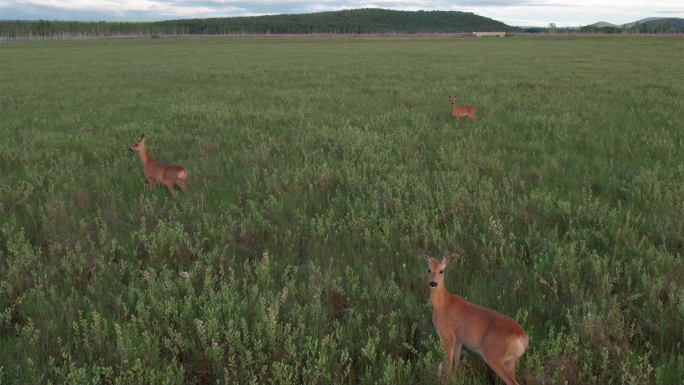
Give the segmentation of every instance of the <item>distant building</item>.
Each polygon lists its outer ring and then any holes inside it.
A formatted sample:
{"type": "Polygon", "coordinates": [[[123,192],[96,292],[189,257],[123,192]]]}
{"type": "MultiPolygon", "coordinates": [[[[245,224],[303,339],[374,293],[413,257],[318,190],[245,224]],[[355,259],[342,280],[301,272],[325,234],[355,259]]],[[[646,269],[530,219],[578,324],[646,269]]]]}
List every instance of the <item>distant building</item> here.
{"type": "Polygon", "coordinates": [[[491,36],[504,37],[506,34],[506,32],[474,32],[472,33],[478,37],[487,36],[491,36]]]}

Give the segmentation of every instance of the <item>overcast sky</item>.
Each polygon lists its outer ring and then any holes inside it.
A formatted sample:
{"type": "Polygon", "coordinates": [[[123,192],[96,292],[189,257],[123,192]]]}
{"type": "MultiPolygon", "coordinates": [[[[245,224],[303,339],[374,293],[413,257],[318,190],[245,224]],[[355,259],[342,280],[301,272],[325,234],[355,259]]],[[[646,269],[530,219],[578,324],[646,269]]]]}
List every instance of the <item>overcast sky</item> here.
{"type": "Polygon", "coordinates": [[[175,19],[263,15],[267,14],[306,13],[361,8],[380,8],[398,10],[451,10],[469,12],[495,19],[514,26],[545,26],[552,22],[559,26],[574,26],[591,24],[600,21],[622,24],[649,17],[684,17],[684,0],[478,0],[320,0],[316,1],[302,0],[0,0],[0,19],[44,20],[115,21],[151,21],[175,19]]]}

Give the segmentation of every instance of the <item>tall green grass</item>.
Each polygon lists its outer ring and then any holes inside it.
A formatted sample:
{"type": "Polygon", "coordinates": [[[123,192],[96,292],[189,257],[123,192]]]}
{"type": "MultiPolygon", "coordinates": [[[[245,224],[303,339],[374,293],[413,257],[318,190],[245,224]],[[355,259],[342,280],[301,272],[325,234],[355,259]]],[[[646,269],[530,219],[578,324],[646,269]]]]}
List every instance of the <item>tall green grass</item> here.
{"type": "MultiPolygon", "coordinates": [[[[450,248],[457,254],[445,273],[448,291],[515,318],[530,335],[530,348],[517,365],[520,383],[681,383],[684,379],[684,230],[684,129],[683,43],[674,38],[513,38],[502,39],[396,38],[159,39],[0,43],[0,383],[439,383],[444,352],[431,320],[425,263],[417,251],[423,246],[436,255],[450,248]],[[187,168],[189,194],[173,199],[165,188],[148,193],[139,156],[127,150],[145,132],[151,157],[187,168]],[[476,121],[453,121],[448,95],[476,108],[476,121]]],[[[483,383],[495,377],[478,355],[463,351],[459,372],[448,383],[483,383]]]]}

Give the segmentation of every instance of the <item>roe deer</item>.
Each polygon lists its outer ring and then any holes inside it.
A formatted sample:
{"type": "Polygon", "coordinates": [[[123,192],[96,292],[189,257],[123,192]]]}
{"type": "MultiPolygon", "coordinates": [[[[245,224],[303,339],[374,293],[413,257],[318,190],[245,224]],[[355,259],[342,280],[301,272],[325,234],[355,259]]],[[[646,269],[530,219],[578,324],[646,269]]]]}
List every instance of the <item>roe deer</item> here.
{"type": "Polygon", "coordinates": [[[161,183],[165,184],[174,197],[176,194],[173,184],[177,184],[183,191],[187,193],[186,183],[187,171],[183,167],[176,165],[165,165],[151,158],[147,153],[145,142],[146,135],[144,133],[134,145],[130,147],[130,152],[139,152],[143,165],[143,172],[147,179],[149,184],[148,191],[156,187],[156,183],[161,183]]]}
{"type": "Polygon", "coordinates": [[[453,255],[448,250],[441,261],[434,259],[427,251],[423,250],[423,255],[429,264],[430,301],[433,308],[433,323],[444,345],[447,355],[447,373],[451,372],[452,361],[456,361],[454,367],[458,368],[462,344],[474,352],[480,354],[493,371],[502,378],[507,385],[514,385],[518,384],[515,379],[515,366],[517,361],[524,353],[528,345],[528,336],[519,324],[511,318],[489,309],[475,305],[458,296],[447,293],[444,283],[444,269],[453,255]]]}
{"type": "Polygon", "coordinates": [[[464,106],[456,106],[455,101],[455,96],[448,95],[452,105],[452,113],[455,117],[458,122],[461,116],[468,116],[474,120],[474,114],[475,110],[472,106],[468,105],[464,106]]]}

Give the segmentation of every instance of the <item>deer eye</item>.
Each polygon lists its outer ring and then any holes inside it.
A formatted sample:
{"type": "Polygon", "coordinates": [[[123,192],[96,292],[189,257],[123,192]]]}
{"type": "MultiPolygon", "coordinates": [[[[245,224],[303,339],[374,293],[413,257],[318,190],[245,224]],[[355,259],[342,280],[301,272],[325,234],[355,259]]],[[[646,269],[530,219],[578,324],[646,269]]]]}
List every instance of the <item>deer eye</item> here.
{"type": "Polygon", "coordinates": [[[431,271],[432,270],[428,269],[428,273],[431,273],[431,271]]]}
{"type": "Polygon", "coordinates": [[[441,269],[440,274],[443,274],[443,270],[442,271],[441,269]]]}

